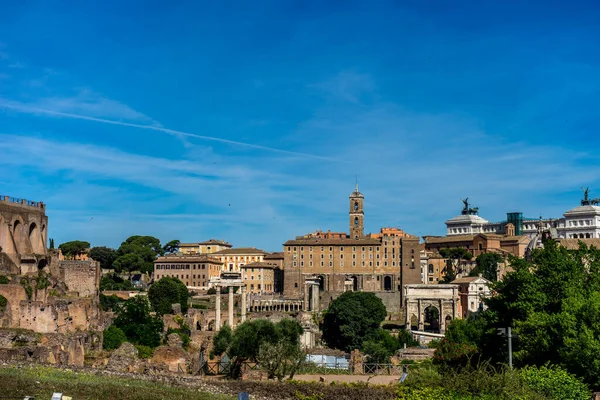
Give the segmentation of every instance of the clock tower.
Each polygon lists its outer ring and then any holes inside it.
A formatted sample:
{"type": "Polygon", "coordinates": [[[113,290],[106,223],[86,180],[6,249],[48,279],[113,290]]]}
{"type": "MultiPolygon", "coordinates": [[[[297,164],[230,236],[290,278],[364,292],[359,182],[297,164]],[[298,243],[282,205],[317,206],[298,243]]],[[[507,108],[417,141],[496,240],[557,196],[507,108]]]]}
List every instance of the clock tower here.
{"type": "Polygon", "coordinates": [[[363,194],[359,192],[358,188],[358,184],[356,184],[355,191],[349,196],[350,208],[349,214],[350,224],[350,237],[353,239],[360,239],[364,237],[364,198],[363,194]]]}

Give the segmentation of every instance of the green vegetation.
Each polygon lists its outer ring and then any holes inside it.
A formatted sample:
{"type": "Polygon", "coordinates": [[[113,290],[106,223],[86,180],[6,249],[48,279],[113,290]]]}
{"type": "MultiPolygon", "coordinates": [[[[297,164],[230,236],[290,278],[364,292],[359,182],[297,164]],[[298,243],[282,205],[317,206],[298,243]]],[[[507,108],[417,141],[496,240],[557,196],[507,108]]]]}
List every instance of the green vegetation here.
{"type": "Polygon", "coordinates": [[[142,345],[154,348],[160,345],[162,336],[163,326],[163,322],[160,316],[154,316],[150,315],[151,310],[149,300],[144,296],[136,296],[122,303],[118,309],[116,318],[113,324],[124,332],[128,342],[135,344],[142,345]]]}
{"type": "Polygon", "coordinates": [[[152,358],[154,349],[148,346],[140,345],[135,345],[135,347],[138,351],[138,357],[144,359],[152,358]]]}
{"type": "Polygon", "coordinates": [[[9,277],[3,276],[5,275],[0,275],[0,284],[9,284],[10,282],[8,278],[9,277]]]}
{"type": "Polygon", "coordinates": [[[102,269],[111,269],[114,262],[118,256],[116,250],[103,246],[99,247],[95,247],[91,248],[89,252],[89,256],[94,260],[99,262],[102,269]]]}
{"type": "Polygon", "coordinates": [[[188,293],[187,286],[177,278],[169,277],[162,278],[151,286],[148,293],[148,297],[153,308],[159,315],[170,314],[172,311],[172,304],[180,304],[182,313],[187,312],[188,306],[188,293]]]}
{"type": "Polygon", "coordinates": [[[471,271],[470,276],[478,276],[478,274],[482,274],[483,277],[493,282],[497,281],[497,273],[498,265],[504,261],[501,255],[494,253],[483,253],[476,258],[476,267],[471,271]]]}
{"type": "Polygon", "coordinates": [[[113,350],[119,348],[123,343],[127,341],[127,338],[124,332],[119,328],[114,325],[108,326],[108,328],[104,330],[103,337],[103,348],[106,350],[113,350]]]}
{"type": "Polygon", "coordinates": [[[90,247],[90,243],[83,241],[77,240],[63,243],[58,246],[61,251],[65,257],[71,257],[78,256],[84,254],[88,251],[90,247]]]}
{"type": "Polygon", "coordinates": [[[0,311],[4,312],[6,309],[6,308],[8,301],[3,295],[0,295],[0,311]]]}
{"type": "Polygon", "coordinates": [[[31,299],[33,295],[33,289],[31,285],[30,284],[29,280],[25,278],[21,278],[20,283],[23,287],[28,297],[28,299],[31,299]]]}
{"type": "Polygon", "coordinates": [[[535,250],[530,261],[514,258],[509,261],[514,271],[508,273],[502,281],[494,283],[492,288],[497,294],[486,301],[489,309],[464,321],[456,320],[451,323],[435,354],[436,361],[444,368],[456,370],[467,368],[480,360],[490,360],[494,366],[508,362],[506,337],[497,335],[496,328],[512,327],[516,337],[513,341],[515,367],[542,367],[548,365],[550,369],[560,367],[577,377],[595,389],[600,387],[600,326],[597,322],[600,318],[600,251],[582,244],[578,250],[570,251],[551,240],[546,240],[544,249],[535,250]]]}
{"type": "Polygon", "coordinates": [[[349,352],[355,349],[361,349],[364,341],[377,334],[381,323],[386,317],[386,309],[382,302],[374,293],[364,292],[345,292],[333,301],[324,313],[322,326],[323,336],[323,340],[331,347],[349,352]]]}
{"type": "Polygon", "coordinates": [[[277,323],[264,319],[259,319],[244,322],[233,331],[227,326],[223,327],[213,339],[213,349],[211,353],[211,357],[227,354],[232,363],[228,375],[235,377],[239,376],[242,363],[247,361],[256,362],[260,359],[262,364],[271,377],[278,377],[282,374],[293,374],[300,364],[304,356],[300,349],[299,339],[303,329],[297,321],[290,319],[284,319],[277,323]],[[275,353],[276,348],[280,353],[275,353]],[[278,363],[283,365],[279,368],[278,363]]]}
{"type": "Polygon", "coordinates": [[[166,243],[163,247],[163,249],[164,253],[169,254],[177,253],[179,249],[180,241],[178,240],[173,240],[166,243]]]}
{"type": "Polygon", "coordinates": [[[445,275],[440,283],[449,283],[455,280],[457,271],[461,261],[466,260],[470,260],[474,257],[468,250],[461,248],[450,248],[446,249],[440,249],[440,255],[446,259],[446,265],[443,271],[445,275]]]}
{"type": "Polygon", "coordinates": [[[49,241],[49,249],[53,250],[54,248],[55,250],[55,243],[53,238],[50,238],[49,241]]]}
{"type": "Polygon", "coordinates": [[[136,235],[130,237],[123,242],[117,251],[118,258],[113,263],[113,267],[117,273],[139,271],[143,273],[151,273],[153,270],[153,263],[158,255],[163,255],[164,251],[160,244],[160,240],[151,236],[142,236],[136,235]]]}
{"type": "Polygon", "coordinates": [[[32,367],[0,367],[0,388],[5,395],[20,398],[27,396],[33,396],[37,399],[50,399],[53,393],[59,391],[75,399],[113,400],[111,399],[133,400],[225,400],[234,399],[233,396],[218,395],[202,392],[194,388],[186,388],[167,385],[163,382],[154,382],[147,380],[97,375],[89,373],[78,373],[50,367],[36,366],[32,367]]]}
{"type": "Polygon", "coordinates": [[[38,274],[36,281],[36,289],[38,290],[42,290],[48,288],[51,284],[47,274],[42,271],[39,271],[38,274]]]}
{"type": "Polygon", "coordinates": [[[115,274],[105,275],[101,277],[100,286],[101,291],[107,290],[118,291],[129,291],[134,290],[133,284],[128,280],[123,279],[119,277],[119,276],[115,274]]]}
{"type": "Polygon", "coordinates": [[[125,300],[118,297],[114,295],[107,296],[101,293],[100,294],[100,308],[104,311],[116,311],[118,307],[119,304],[125,301],[125,300]]]}

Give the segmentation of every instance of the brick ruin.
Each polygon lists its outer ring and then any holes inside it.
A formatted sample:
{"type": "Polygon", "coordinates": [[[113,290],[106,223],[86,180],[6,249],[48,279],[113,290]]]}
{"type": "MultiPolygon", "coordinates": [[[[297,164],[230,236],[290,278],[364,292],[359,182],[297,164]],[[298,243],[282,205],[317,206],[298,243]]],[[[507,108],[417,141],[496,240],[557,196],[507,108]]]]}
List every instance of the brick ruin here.
{"type": "Polygon", "coordinates": [[[28,360],[51,364],[83,366],[84,356],[88,351],[101,349],[104,317],[99,307],[100,264],[92,260],[76,261],[60,260],[59,251],[47,249],[48,233],[48,218],[45,214],[45,203],[12,198],[7,196],[0,196],[0,274],[5,283],[0,283],[0,300],[5,303],[0,309],[0,360],[28,360]]]}

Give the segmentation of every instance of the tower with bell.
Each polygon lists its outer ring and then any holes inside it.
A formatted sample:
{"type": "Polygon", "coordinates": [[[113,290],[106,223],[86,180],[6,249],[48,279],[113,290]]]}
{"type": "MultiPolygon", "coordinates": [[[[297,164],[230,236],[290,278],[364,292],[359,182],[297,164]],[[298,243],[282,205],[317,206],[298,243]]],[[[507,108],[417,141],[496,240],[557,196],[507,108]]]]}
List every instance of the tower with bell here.
{"type": "Polygon", "coordinates": [[[359,192],[358,186],[358,182],[356,182],[355,190],[351,193],[349,197],[350,209],[349,213],[350,225],[350,238],[355,239],[360,239],[364,237],[364,195],[359,192]]]}

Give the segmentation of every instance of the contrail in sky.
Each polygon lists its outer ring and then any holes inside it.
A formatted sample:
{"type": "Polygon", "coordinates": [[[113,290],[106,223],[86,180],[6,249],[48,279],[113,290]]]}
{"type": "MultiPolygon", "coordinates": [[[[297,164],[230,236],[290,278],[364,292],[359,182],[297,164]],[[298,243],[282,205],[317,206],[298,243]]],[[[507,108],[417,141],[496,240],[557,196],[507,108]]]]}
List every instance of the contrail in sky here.
{"type": "Polygon", "coordinates": [[[15,110],[19,112],[43,114],[61,117],[91,121],[109,124],[157,131],[173,135],[177,135],[209,141],[213,141],[236,146],[248,147],[260,150],[275,152],[285,154],[329,161],[340,161],[332,158],[306,153],[291,151],[253,144],[225,139],[211,136],[207,136],[169,129],[157,126],[145,125],[112,120],[76,114],[55,111],[46,109],[31,107],[19,103],[0,101],[0,107],[15,110]]]}

